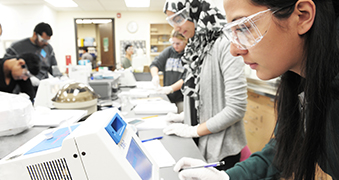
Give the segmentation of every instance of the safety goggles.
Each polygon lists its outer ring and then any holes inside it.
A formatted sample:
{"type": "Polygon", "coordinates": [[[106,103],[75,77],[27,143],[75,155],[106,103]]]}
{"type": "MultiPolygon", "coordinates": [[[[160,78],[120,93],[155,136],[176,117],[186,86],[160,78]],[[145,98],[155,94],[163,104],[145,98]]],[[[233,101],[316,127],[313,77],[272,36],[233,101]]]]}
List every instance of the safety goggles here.
{"type": "Polygon", "coordinates": [[[271,9],[266,9],[268,10],[261,11],[255,14],[251,15],[247,17],[244,17],[235,21],[228,23],[224,26],[223,31],[226,36],[232,43],[237,45],[239,49],[241,49],[245,50],[250,48],[254,46],[259,42],[260,42],[267,32],[270,26],[272,14],[273,14],[279,10],[272,12],[271,13],[271,9]]]}
{"type": "Polygon", "coordinates": [[[189,14],[186,7],[172,15],[167,17],[166,19],[172,27],[179,26],[183,25],[187,20],[189,16],[189,14]]]}
{"type": "Polygon", "coordinates": [[[172,42],[172,45],[175,46],[179,46],[184,44],[184,42],[182,41],[178,41],[180,42],[172,42]]]}
{"type": "Polygon", "coordinates": [[[44,43],[49,43],[49,40],[47,40],[43,38],[42,38],[40,34],[38,34],[38,38],[39,42],[44,43]]]}
{"type": "Polygon", "coordinates": [[[170,38],[169,42],[174,46],[179,46],[183,44],[185,42],[181,41],[176,42],[171,39],[173,38],[170,38]]]}
{"type": "Polygon", "coordinates": [[[23,68],[22,75],[21,77],[25,76],[29,78],[33,76],[32,75],[29,71],[26,64],[22,65],[21,66],[22,70],[23,68]]]}

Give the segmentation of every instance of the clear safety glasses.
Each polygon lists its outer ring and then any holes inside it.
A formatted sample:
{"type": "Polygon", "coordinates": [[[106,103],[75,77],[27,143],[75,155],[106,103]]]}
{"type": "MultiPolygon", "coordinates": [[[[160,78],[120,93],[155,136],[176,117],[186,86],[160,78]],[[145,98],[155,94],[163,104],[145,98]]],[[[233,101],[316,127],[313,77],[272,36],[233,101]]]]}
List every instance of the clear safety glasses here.
{"type": "Polygon", "coordinates": [[[184,42],[182,41],[178,41],[176,42],[172,40],[174,39],[170,38],[169,41],[173,46],[178,46],[183,45],[184,42]]]}
{"type": "Polygon", "coordinates": [[[179,11],[172,15],[167,17],[166,19],[172,27],[179,26],[183,25],[187,20],[189,16],[189,14],[186,7],[185,8],[179,11]]]}
{"type": "Polygon", "coordinates": [[[38,34],[38,40],[43,43],[49,43],[49,40],[47,40],[41,37],[42,36],[38,34]]]}
{"type": "Polygon", "coordinates": [[[278,11],[279,10],[277,10],[273,12],[272,13],[270,9],[266,9],[268,10],[261,11],[255,14],[251,15],[247,17],[244,17],[235,21],[228,23],[224,26],[223,31],[226,36],[232,43],[237,45],[239,49],[244,49],[242,50],[248,49],[256,45],[265,35],[270,27],[272,14],[273,14],[278,11]]]}
{"type": "Polygon", "coordinates": [[[171,42],[173,46],[179,46],[184,44],[184,42],[182,41],[178,41],[180,42],[171,42]]]}

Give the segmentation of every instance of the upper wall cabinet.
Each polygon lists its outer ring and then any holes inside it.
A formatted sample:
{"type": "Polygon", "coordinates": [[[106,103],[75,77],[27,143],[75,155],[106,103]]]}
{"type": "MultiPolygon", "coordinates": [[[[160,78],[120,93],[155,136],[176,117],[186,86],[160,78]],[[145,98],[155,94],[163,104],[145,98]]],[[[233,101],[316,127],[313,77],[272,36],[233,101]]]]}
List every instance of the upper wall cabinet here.
{"type": "Polygon", "coordinates": [[[156,24],[150,24],[150,51],[151,59],[152,59],[156,56],[157,56],[167,47],[171,45],[170,41],[169,40],[171,36],[171,33],[173,29],[173,27],[166,23],[160,23],[156,24]]]}

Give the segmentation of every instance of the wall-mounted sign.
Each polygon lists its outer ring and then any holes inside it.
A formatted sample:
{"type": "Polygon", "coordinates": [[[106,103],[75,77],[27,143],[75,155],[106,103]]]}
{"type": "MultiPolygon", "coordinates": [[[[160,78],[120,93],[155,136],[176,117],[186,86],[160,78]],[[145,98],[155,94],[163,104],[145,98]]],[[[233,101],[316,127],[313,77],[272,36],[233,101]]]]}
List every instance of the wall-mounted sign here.
{"type": "Polygon", "coordinates": [[[109,50],[109,39],[110,38],[107,37],[103,38],[103,44],[104,52],[108,52],[109,50]]]}

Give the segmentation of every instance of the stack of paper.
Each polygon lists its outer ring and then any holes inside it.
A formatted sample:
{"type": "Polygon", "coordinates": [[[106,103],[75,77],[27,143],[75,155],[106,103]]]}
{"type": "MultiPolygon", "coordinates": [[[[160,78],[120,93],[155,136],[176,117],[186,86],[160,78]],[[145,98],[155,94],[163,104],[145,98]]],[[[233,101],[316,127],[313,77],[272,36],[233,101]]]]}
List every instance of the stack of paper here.
{"type": "Polygon", "coordinates": [[[143,143],[143,144],[156,162],[160,168],[163,167],[167,167],[172,166],[176,163],[174,159],[171,155],[165,148],[159,140],[151,140],[153,141],[148,141],[143,143]]]}

